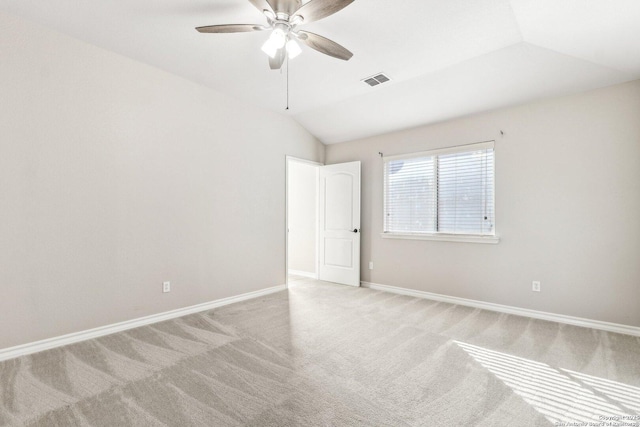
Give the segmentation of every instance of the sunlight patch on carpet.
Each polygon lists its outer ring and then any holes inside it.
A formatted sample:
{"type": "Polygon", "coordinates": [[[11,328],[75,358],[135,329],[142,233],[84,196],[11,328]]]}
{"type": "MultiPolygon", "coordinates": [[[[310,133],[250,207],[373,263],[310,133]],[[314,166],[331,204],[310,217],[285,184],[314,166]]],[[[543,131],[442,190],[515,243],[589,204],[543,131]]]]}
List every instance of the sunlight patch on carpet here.
{"type": "Polygon", "coordinates": [[[629,420],[632,425],[639,425],[635,417],[640,409],[640,388],[621,383],[568,370],[554,368],[546,364],[458,341],[453,341],[462,349],[509,387],[529,404],[553,423],[564,423],[573,422],[578,423],[601,422],[605,420],[629,420]]]}

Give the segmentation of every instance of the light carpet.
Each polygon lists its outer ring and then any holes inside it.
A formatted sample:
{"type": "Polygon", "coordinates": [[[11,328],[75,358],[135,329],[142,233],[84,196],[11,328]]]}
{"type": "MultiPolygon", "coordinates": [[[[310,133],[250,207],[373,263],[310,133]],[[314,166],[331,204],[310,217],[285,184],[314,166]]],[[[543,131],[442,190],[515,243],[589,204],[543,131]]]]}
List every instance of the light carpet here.
{"type": "Polygon", "coordinates": [[[302,279],[292,282],[288,291],[0,363],[0,425],[69,426],[540,426],[596,422],[617,417],[619,425],[640,425],[640,338],[548,322],[387,293],[302,279]]]}

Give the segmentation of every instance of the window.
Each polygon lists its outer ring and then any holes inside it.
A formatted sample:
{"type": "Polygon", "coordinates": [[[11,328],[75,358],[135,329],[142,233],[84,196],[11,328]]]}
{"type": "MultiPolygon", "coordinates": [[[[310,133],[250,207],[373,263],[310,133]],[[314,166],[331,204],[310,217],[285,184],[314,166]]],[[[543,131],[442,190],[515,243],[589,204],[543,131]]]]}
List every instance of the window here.
{"type": "Polygon", "coordinates": [[[494,142],[482,143],[384,158],[384,237],[431,238],[450,240],[475,241],[481,239],[495,243],[494,182],[494,142]]]}

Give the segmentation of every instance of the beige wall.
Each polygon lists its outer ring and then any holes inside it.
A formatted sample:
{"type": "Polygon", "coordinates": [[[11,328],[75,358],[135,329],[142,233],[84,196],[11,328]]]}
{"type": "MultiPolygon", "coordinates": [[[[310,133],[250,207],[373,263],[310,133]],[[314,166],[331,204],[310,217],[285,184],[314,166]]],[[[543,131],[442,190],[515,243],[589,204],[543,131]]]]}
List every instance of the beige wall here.
{"type": "Polygon", "coordinates": [[[579,95],[545,101],[410,130],[327,147],[327,164],[361,159],[363,173],[362,280],[377,283],[514,306],[636,326],[640,326],[640,131],[640,80],[579,95]],[[382,239],[382,161],[377,153],[398,154],[496,139],[496,223],[501,242],[497,245],[382,239]],[[541,280],[542,293],[532,293],[532,280],[541,280]],[[369,260],[374,261],[374,271],[366,269],[369,260]]]}
{"type": "Polygon", "coordinates": [[[307,164],[294,161],[289,161],[288,189],[289,193],[288,208],[289,245],[288,250],[289,258],[288,267],[290,271],[295,271],[316,274],[316,247],[317,197],[317,167],[307,164]]]}
{"type": "Polygon", "coordinates": [[[324,147],[290,118],[243,105],[218,93],[150,67],[0,13],[0,294],[0,348],[16,345],[283,284],[285,280],[285,154],[322,161],[324,147]],[[160,293],[163,280],[171,280],[172,293],[160,293]]]}

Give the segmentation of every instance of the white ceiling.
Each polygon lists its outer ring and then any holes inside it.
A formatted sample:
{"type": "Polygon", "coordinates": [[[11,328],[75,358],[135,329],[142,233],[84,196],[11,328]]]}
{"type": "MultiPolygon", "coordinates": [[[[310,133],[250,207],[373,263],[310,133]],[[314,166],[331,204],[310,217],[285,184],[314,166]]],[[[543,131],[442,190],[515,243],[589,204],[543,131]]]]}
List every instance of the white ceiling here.
{"type": "Polygon", "coordinates": [[[264,17],[246,0],[109,0],[82,2],[75,0],[0,0],[0,10],[32,20],[82,40],[149,64],[259,106],[290,115],[324,143],[336,143],[444,120],[542,98],[583,91],[640,78],[640,0],[358,0],[333,16],[304,26],[306,30],[321,34],[345,46],[355,54],[350,61],[344,62],[303,47],[303,54],[290,63],[290,111],[286,111],[286,73],[269,70],[267,56],[259,49],[269,33],[201,34],[193,30],[196,26],[231,23],[265,23],[264,17]],[[393,81],[373,88],[363,84],[360,79],[384,71],[393,81]]]}

